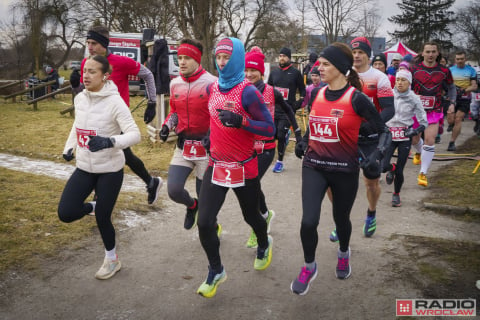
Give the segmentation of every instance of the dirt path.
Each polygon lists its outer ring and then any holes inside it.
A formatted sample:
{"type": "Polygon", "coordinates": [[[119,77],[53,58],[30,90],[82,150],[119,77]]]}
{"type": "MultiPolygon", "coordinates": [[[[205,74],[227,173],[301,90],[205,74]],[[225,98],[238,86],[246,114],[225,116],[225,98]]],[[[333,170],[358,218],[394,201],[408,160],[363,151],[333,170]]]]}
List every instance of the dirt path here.
{"type": "MultiPolygon", "coordinates": [[[[265,271],[259,272],[253,269],[255,250],[246,248],[244,244],[249,234],[249,229],[242,219],[238,203],[230,191],[218,219],[224,229],[221,239],[222,258],[229,279],[219,287],[217,294],[213,299],[205,299],[194,293],[207,274],[207,260],[199,242],[197,230],[187,231],[183,229],[184,208],[168,200],[146,224],[121,231],[117,234],[119,255],[123,264],[122,271],[106,282],[97,280],[93,276],[103,260],[103,251],[98,234],[87,241],[81,250],[63,252],[34,272],[10,272],[0,284],[0,319],[321,319],[393,319],[395,315],[395,298],[421,298],[421,293],[396,273],[389,251],[400,249],[393,235],[413,235],[480,242],[478,224],[461,222],[422,209],[421,200],[429,191],[416,186],[416,177],[419,168],[408,163],[405,174],[406,180],[402,192],[402,208],[392,208],[390,204],[393,186],[382,185],[382,194],[378,206],[377,231],[372,238],[364,238],[361,231],[367,205],[363,183],[360,187],[351,217],[353,228],[351,243],[352,276],[344,282],[335,278],[337,244],[330,243],[328,236],[334,225],[328,200],[324,201],[319,229],[319,242],[317,251],[318,275],[306,296],[298,296],[291,293],[289,287],[304,262],[299,235],[301,212],[300,192],[301,181],[301,162],[290,154],[286,159],[286,170],[280,174],[268,172],[262,182],[269,206],[278,214],[271,225],[274,242],[272,265],[265,271]]],[[[471,135],[471,122],[465,122],[459,145],[471,135]]],[[[440,153],[445,153],[449,134],[444,134],[442,143],[436,146],[440,153]]],[[[434,162],[431,171],[438,170],[448,162],[434,162]]],[[[164,188],[161,195],[166,199],[166,192],[164,188]]]]}

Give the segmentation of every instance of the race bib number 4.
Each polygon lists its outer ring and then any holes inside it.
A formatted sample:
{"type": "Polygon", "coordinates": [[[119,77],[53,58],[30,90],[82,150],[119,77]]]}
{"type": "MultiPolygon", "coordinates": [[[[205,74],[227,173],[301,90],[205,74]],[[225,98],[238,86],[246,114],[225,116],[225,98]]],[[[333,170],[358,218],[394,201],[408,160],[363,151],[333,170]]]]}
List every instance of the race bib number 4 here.
{"type": "Polygon", "coordinates": [[[184,144],[183,153],[183,158],[187,160],[203,160],[208,158],[205,148],[203,146],[200,141],[192,140],[185,140],[184,144]]]}
{"type": "Polygon", "coordinates": [[[89,149],[88,144],[89,140],[89,136],[96,136],[97,134],[97,130],[93,129],[84,129],[76,128],[77,139],[77,143],[80,148],[89,149]]]}
{"type": "Polygon", "coordinates": [[[424,109],[429,110],[429,109],[433,109],[435,105],[435,97],[433,96],[420,96],[420,99],[424,108],[424,109]]]}
{"type": "Polygon", "coordinates": [[[310,115],[309,120],[310,135],[309,139],[328,143],[335,142],[339,142],[340,140],[337,127],[338,123],[338,118],[334,117],[328,117],[314,116],[310,115]]]}
{"type": "Polygon", "coordinates": [[[390,131],[392,134],[392,141],[406,141],[410,139],[407,137],[405,137],[405,129],[406,131],[407,127],[389,127],[390,131]]]}
{"type": "Polygon", "coordinates": [[[214,163],[212,178],[212,183],[221,186],[233,188],[237,187],[241,187],[245,185],[244,174],[244,168],[241,163],[233,162],[226,162],[218,161],[214,163]]]}

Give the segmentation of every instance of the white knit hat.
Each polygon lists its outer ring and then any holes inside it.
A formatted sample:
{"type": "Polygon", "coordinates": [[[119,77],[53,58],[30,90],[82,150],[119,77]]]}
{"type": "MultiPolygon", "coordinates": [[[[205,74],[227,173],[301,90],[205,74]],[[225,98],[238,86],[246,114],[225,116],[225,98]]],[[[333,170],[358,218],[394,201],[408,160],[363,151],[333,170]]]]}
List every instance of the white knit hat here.
{"type": "Polygon", "coordinates": [[[407,70],[401,69],[403,70],[398,70],[396,74],[396,78],[397,78],[401,77],[406,79],[410,82],[408,83],[412,83],[412,73],[407,70]]]}

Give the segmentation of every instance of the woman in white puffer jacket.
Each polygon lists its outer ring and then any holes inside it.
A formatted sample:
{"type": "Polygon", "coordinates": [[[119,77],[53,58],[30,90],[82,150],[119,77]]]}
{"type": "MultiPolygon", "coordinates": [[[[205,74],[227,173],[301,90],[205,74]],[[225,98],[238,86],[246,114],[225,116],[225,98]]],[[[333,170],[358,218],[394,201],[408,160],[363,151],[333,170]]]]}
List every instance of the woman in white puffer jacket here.
{"type": "Polygon", "coordinates": [[[85,89],[75,97],[75,120],[64,149],[63,156],[66,161],[74,159],[74,149],[76,157],[76,168],[66,185],[61,197],[58,209],[58,214],[61,221],[66,222],[72,222],[82,218],[86,215],[94,215],[104,244],[106,253],[104,263],[95,275],[96,279],[108,279],[121,269],[121,264],[115,251],[115,230],[111,221],[111,215],[123,182],[123,168],[125,164],[124,154],[122,150],[141,141],[140,132],[127,106],[121,97],[115,84],[111,81],[107,80],[110,73],[110,66],[107,59],[102,56],[93,56],[88,59],[84,66],[83,81],[85,85],[85,89]],[[84,202],[94,189],[96,194],[96,202],[84,202]]]}

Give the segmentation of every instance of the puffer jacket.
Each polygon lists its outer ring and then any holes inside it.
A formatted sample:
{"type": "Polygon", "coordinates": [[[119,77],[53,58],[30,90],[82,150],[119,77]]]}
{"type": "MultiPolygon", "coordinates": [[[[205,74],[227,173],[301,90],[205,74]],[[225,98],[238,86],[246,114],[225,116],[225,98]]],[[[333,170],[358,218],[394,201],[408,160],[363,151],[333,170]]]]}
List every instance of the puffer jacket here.
{"type": "Polygon", "coordinates": [[[414,122],[412,118],[415,114],[418,122],[426,128],[428,125],[427,117],[421,101],[419,97],[409,88],[406,92],[400,93],[395,87],[394,91],[394,95],[395,113],[392,119],[391,119],[385,124],[389,127],[407,127],[411,126],[414,122]]]}
{"type": "Polygon", "coordinates": [[[119,94],[117,87],[112,81],[107,81],[102,89],[97,92],[92,92],[85,89],[76,96],[74,101],[75,111],[75,119],[71,131],[64,148],[64,155],[70,148],[76,148],[75,154],[76,158],[76,167],[87,172],[94,173],[99,173],[116,172],[123,168],[125,164],[125,158],[122,150],[141,141],[141,135],[138,127],[132,117],[129,109],[119,94]],[[88,147],[89,135],[96,135],[104,137],[113,137],[115,141],[113,148],[109,148],[94,152],[89,151],[88,147]]]}

